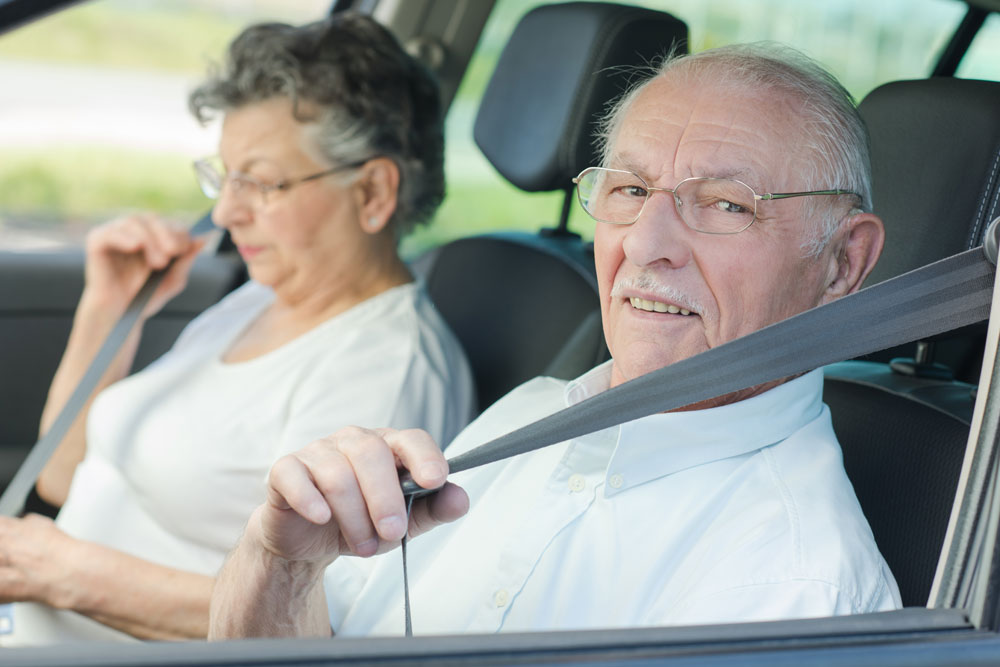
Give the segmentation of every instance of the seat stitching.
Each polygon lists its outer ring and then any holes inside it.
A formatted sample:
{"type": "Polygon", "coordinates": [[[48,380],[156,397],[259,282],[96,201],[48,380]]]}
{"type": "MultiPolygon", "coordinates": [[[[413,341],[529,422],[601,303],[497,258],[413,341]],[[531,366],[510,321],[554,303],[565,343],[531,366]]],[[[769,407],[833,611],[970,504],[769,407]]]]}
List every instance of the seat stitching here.
{"type": "MultiPolygon", "coordinates": [[[[967,248],[973,248],[979,237],[980,231],[984,223],[984,211],[989,198],[988,194],[981,199],[979,208],[976,214],[975,225],[972,234],[967,243],[967,248]]],[[[986,192],[988,193],[990,184],[994,181],[997,173],[998,166],[1000,166],[1000,149],[998,149],[995,155],[989,177],[987,183],[987,188],[986,192]]],[[[1000,190],[997,195],[1000,196],[1000,190]]]]}
{"type": "MultiPolygon", "coordinates": [[[[989,217],[992,221],[992,219],[997,210],[998,204],[1000,204],[1000,184],[993,183],[996,187],[996,188],[991,207],[989,217]]],[[[1000,148],[998,148],[997,155],[998,162],[1000,160],[1000,148]]],[[[992,176],[990,181],[993,181],[992,176]]]]}

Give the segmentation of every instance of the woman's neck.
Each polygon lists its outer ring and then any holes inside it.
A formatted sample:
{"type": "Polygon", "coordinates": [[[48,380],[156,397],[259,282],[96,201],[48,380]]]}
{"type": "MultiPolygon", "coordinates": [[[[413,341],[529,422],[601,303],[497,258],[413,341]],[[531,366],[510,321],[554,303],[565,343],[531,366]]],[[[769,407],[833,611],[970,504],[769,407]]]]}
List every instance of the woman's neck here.
{"type": "Polygon", "coordinates": [[[348,271],[328,272],[319,280],[307,285],[279,286],[275,288],[276,299],[272,307],[275,311],[292,320],[313,321],[323,321],[387,290],[413,281],[413,277],[407,266],[393,253],[392,257],[363,262],[348,271]]]}
{"type": "Polygon", "coordinates": [[[326,321],[375,296],[393,288],[413,281],[413,276],[406,265],[396,254],[394,247],[391,257],[365,263],[363,269],[345,272],[329,272],[322,280],[310,285],[293,286],[279,285],[274,288],[276,298],[247,328],[223,355],[223,362],[234,363],[250,360],[278,348],[326,321]]]}

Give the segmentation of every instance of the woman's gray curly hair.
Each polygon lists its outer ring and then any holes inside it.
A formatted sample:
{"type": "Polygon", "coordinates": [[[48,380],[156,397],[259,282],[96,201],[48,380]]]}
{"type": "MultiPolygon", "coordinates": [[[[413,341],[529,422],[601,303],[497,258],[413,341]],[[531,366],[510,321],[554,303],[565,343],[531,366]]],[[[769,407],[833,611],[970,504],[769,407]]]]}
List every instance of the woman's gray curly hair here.
{"type": "Polygon", "coordinates": [[[292,99],[294,117],[302,123],[315,123],[317,147],[332,166],[360,162],[380,155],[393,160],[400,170],[398,204],[389,224],[399,239],[419,223],[427,222],[443,199],[445,189],[443,124],[438,86],[430,73],[404,50],[392,34],[368,16],[343,11],[324,20],[300,26],[268,22],[247,27],[230,45],[225,64],[189,95],[189,107],[199,122],[206,123],[217,111],[222,113],[278,96],[292,99]]]}

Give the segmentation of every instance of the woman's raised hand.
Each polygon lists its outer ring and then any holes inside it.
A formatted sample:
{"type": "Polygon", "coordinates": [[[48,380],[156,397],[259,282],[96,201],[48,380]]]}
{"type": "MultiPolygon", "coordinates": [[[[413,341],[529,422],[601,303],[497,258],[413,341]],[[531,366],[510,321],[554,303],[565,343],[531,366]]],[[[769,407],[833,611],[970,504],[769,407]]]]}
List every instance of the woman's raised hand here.
{"type": "Polygon", "coordinates": [[[132,299],[154,271],[170,266],[169,270],[143,312],[143,317],[148,318],[157,312],[173,297],[183,289],[195,257],[204,245],[204,239],[193,239],[188,230],[179,224],[167,222],[152,214],[131,214],[102,225],[89,232],[86,243],[86,257],[84,301],[114,315],[123,313],[132,299]]]}

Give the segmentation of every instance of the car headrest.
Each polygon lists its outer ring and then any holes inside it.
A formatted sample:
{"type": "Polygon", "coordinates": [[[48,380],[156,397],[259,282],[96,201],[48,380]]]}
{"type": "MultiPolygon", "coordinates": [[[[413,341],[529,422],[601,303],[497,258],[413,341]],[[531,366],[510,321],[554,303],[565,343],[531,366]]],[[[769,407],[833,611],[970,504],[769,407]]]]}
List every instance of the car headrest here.
{"type": "Polygon", "coordinates": [[[874,211],[883,218],[886,228],[886,242],[882,256],[867,282],[873,284],[981,244],[985,226],[1000,213],[1000,83],[944,78],[887,83],[868,94],[858,107],[871,133],[874,211]]]}
{"type": "Polygon", "coordinates": [[[481,102],[474,128],[474,139],[492,165],[515,186],[529,192],[569,189],[572,179],[584,168],[598,163],[593,140],[596,119],[609,102],[625,91],[636,66],[645,66],[668,53],[672,45],[687,49],[687,26],[667,13],[627,6],[593,2],[574,2],[536,7],[521,19],[502,53],[481,102]]]}

